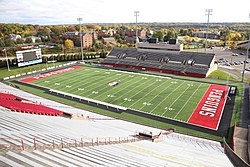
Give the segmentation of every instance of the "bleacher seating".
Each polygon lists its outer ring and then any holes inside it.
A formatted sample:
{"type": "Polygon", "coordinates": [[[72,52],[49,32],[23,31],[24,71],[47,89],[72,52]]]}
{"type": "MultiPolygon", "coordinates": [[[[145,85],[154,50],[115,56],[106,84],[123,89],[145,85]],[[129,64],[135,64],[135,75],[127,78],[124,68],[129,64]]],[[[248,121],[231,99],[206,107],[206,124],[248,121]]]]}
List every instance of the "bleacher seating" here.
{"type": "Polygon", "coordinates": [[[108,138],[127,137],[135,134],[135,131],[148,131],[158,135],[162,130],[116,119],[107,119],[110,117],[102,116],[75,108],[51,101],[8,86],[0,82],[1,89],[8,90],[10,99],[16,99],[15,94],[24,99],[30,100],[35,99],[40,102],[45,103],[69,112],[73,112],[77,111],[80,114],[93,115],[91,116],[106,119],[87,120],[73,120],[63,117],[55,117],[15,112],[12,112],[8,109],[0,107],[0,166],[12,166],[17,167],[38,166],[51,166],[55,167],[64,166],[80,167],[85,166],[133,166],[142,167],[175,166],[211,166],[216,167],[225,166],[229,167],[233,166],[223,151],[223,148],[219,142],[175,133],[171,133],[166,136],[163,136],[162,141],[154,142],[148,140],[116,144],[112,144],[93,146],[73,146],[62,148],[60,144],[63,139],[77,139],[78,141],[82,138],[86,139],[99,137],[100,138],[108,138]],[[19,142],[12,139],[22,139],[25,147],[30,149],[19,150],[14,148],[19,142]],[[40,146],[53,143],[59,147],[54,149],[50,148],[44,148],[38,146],[40,146]],[[36,138],[37,146],[37,150],[31,149],[34,145],[34,138],[36,138]],[[2,149],[5,145],[6,150],[2,149]]]}
{"type": "Polygon", "coordinates": [[[198,74],[195,76],[205,77],[210,67],[211,63],[214,58],[214,54],[210,54],[191,52],[168,53],[158,52],[151,52],[139,51],[135,48],[114,48],[109,54],[107,58],[102,61],[101,64],[106,64],[118,66],[118,68],[120,64],[122,68],[127,67],[125,68],[130,68],[130,66],[137,66],[141,68],[146,68],[157,69],[158,71],[165,70],[172,71],[171,73],[179,72],[184,70],[185,74],[189,75],[198,74]],[[201,67],[201,68],[192,67],[194,66],[201,67]],[[117,59],[113,60],[115,56],[117,59]],[[186,63],[191,61],[193,63],[186,63]],[[127,56],[121,56],[125,54],[127,56]]]}
{"type": "Polygon", "coordinates": [[[55,116],[62,115],[63,113],[63,112],[35,103],[30,101],[23,98],[21,98],[11,94],[1,93],[0,91],[0,106],[10,109],[17,112],[21,112],[34,114],[45,115],[55,116]]]}

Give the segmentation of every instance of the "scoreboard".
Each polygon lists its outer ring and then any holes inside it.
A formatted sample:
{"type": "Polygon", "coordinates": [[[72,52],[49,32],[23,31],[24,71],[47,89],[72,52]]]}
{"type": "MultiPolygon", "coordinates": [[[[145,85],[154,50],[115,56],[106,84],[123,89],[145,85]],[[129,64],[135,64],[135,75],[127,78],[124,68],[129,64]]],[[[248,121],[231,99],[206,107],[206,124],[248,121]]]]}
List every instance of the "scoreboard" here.
{"type": "Polygon", "coordinates": [[[19,51],[16,52],[18,67],[21,67],[34,64],[41,63],[42,63],[42,58],[41,49],[39,48],[40,49],[35,49],[19,51]]]}

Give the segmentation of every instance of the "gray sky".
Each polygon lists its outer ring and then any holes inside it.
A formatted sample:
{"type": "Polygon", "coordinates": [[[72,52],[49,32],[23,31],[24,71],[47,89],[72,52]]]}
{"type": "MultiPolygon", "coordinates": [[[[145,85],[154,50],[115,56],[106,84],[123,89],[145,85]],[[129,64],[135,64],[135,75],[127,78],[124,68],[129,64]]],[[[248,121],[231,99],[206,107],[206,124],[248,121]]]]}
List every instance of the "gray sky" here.
{"type": "Polygon", "coordinates": [[[134,11],[140,11],[140,15],[138,18],[138,22],[207,22],[207,16],[205,16],[205,9],[213,9],[213,14],[210,18],[210,22],[250,22],[249,14],[250,12],[250,1],[248,0],[191,0],[155,0],[151,1],[147,0],[122,0],[124,1],[116,0],[0,0],[0,23],[46,24],[76,24],[78,16],[83,18],[82,23],[124,23],[135,22],[134,11]]]}

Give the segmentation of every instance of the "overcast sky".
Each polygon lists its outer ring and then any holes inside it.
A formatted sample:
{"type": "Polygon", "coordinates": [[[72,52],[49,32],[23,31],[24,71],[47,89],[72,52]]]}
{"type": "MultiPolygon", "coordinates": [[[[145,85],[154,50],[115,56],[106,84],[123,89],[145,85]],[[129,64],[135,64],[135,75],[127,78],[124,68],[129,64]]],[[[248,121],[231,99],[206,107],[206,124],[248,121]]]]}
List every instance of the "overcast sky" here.
{"type": "Polygon", "coordinates": [[[83,18],[82,23],[128,23],[135,22],[134,11],[140,11],[140,15],[138,18],[138,22],[207,22],[207,16],[205,16],[205,9],[213,9],[212,15],[210,18],[210,22],[250,22],[249,16],[250,10],[249,6],[250,4],[250,0],[174,0],[97,0],[0,0],[0,23],[7,23],[40,24],[77,24],[77,18],[79,17],[83,18]]]}

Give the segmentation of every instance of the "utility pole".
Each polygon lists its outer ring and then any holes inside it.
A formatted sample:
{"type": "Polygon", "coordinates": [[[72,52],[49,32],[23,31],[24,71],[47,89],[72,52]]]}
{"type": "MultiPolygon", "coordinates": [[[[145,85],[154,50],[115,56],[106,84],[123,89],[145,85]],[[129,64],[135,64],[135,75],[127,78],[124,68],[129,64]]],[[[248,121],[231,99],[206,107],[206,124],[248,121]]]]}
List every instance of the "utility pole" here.
{"type": "Polygon", "coordinates": [[[79,33],[81,45],[81,52],[82,60],[83,62],[83,47],[82,44],[83,45],[82,41],[82,37],[81,26],[81,21],[84,19],[80,18],[77,18],[77,21],[79,21],[80,31],[79,33]]]}
{"type": "Polygon", "coordinates": [[[134,11],[134,15],[136,18],[136,49],[137,47],[137,40],[138,36],[137,25],[137,18],[139,15],[139,11],[134,11]]]}
{"type": "MultiPolygon", "coordinates": [[[[243,84],[245,75],[246,61],[247,59],[249,54],[250,42],[250,33],[248,33],[249,37],[247,44],[248,44],[247,48],[247,52],[245,57],[244,66],[243,64],[242,78],[241,82],[242,82],[243,84]]],[[[250,12],[249,14],[249,19],[250,17],[250,12]]]]}
{"type": "Polygon", "coordinates": [[[6,49],[4,47],[3,51],[5,52],[6,60],[7,67],[8,71],[10,71],[9,62],[8,61],[6,49]]]}
{"type": "Polygon", "coordinates": [[[205,15],[208,16],[207,23],[206,36],[205,50],[205,53],[207,53],[207,49],[206,51],[207,47],[207,42],[208,36],[209,22],[209,18],[211,14],[212,16],[213,9],[206,9],[205,11],[205,15]]]}

